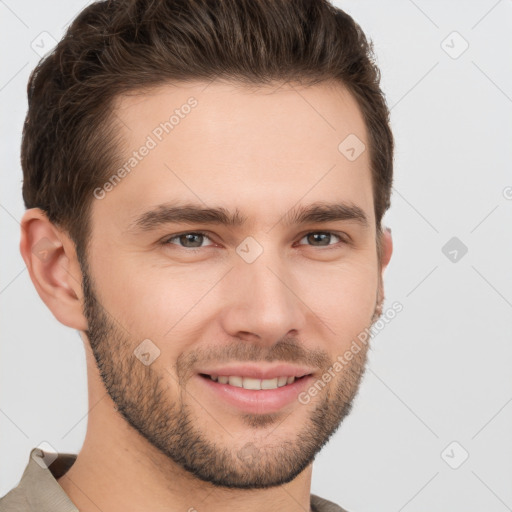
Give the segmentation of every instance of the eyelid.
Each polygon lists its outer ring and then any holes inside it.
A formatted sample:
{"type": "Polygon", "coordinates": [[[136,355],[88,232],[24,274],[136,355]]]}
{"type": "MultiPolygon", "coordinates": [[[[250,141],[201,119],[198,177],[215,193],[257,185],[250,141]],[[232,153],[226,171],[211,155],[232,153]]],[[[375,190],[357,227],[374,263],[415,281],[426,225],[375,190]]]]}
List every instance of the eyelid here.
{"type": "MultiPolygon", "coordinates": [[[[191,234],[196,234],[205,236],[213,242],[211,235],[208,232],[200,230],[190,230],[178,233],[165,237],[159,242],[163,245],[175,245],[188,251],[192,251],[201,249],[205,247],[190,248],[182,247],[176,244],[170,244],[170,240],[177,238],[184,235],[191,234]]],[[[215,245],[213,243],[209,245],[215,245]]]]}
{"type": "MultiPolygon", "coordinates": [[[[335,247],[340,243],[345,245],[353,243],[351,238],[347,233],[330,230],[308,230],[298,235],[298,241],[302,240],[306,235],[320,233],[333,235],[339,238],[341,241],[335,244],[330,244],[326,246],[319,246],[317,247],[327,249],[335,247]]],[[[170,240],[188,234],[197,234],[206,237],[214,243],[209,245],[216,245],[209,232],[200,230],[189,230],[168,236],[161,240],[161,245],[175,245],[187,251],[196,251],[205,247],[200,247],[190,248],[182,247],[177,244],[170,244],[170,240]]],[[[314,248],[317,246],[309,246],[314,248]]],[[[302,245],[309,245],[307,244],[299,244],[302,245]]]]}
{"type": "MultiPolygon", "coordinates": [[[[348,244],[352,243],[352,239],[347,233],[334,230],[328,230],[330,229],[322,230],[321,229],[315,230],[310,229],[297,236],[299,241],[307,235],[312,234],[321,233],[326,234],[330,234],[338,237],[341,241],[340,243],[348,244]]],[[[324,247],[332,247],[337,244],[332,244],[324,247]]],[[[315,246],[310,246],[313,247],[315,246]]]]}

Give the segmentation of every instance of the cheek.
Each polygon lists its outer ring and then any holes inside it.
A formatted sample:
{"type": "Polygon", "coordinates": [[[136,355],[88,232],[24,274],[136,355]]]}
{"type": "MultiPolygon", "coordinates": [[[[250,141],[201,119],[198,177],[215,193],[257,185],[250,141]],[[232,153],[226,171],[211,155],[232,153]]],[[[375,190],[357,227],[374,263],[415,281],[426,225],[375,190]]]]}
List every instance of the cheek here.
{"type": "Polygon", "coordinates": [[[109,312],[124,328],[134,343],[138,340],[151,339],[167,356],[172,352],[178,354],[182,352],[196,336],[196,331],[203,321],[211,316],[212,300],[205,296],[219,278],[218,271],[204,273],[188,270],[181,266],[176,268],[147,265],[143,266],[138,258],[127,258],[115,267],[111,266],[104,274],[104,281],[101,286],[103,299],[109,312]]]}
{"type": "Polygon", "coordinates": [[[317,314],[336,334],[337,339],[349,340],[368,327],[375,310],[378,286],[378,272],[376,263],[368,260],[355,263],[334,265],[325,270],[310,273],[307,282],[303,288],[306,299],[304,300],[317,314]]]}
{"type": "MultiPolygon", "coordinates": [[[[93,274],[97,277],[97,291],[103,306],[122,328],[135,340],[152,339],[161,348],[179,353],[185,349],[188,341],[197,337],[198,331],[204,328],[204,322],[216,317],[221,307],[228,307],[224,299],[240,293],[239,288],[233,292],[225,286],[231,279],[224,280],[212,289],[212,283],[217,283],[227,269],[223,264],[199,264],[192,269],[182,265],[174,267],[153,263],[142,265],[140,254],[127,255],[117,252],[113,246],[109,251],[103,249],[103,258],[96,260],[93,274]]],[[[298,258],[289,262],[285,275],[290,282],[289,286],[297,294],[296,307],[306,310],[305,314],[310,315],[306,329],[323,330],[326,339],[332,336],[347,341],[367,327],[374,311],[378,284],[377,263],[373,248],[361,248],[336,262],[321,262],[298,258]]]]}
{"type": "Polygon", "coordinates": [[[163,272],[153,272],[128,258],[119,256],[117,260],[111,251],[110,258],[96,261],[94,273],[96,291],[101,304],[107,311],[124,334],[134,339],[157,339],[176,322],[176,303],[180,302],[179,293],[180,289],[167,279],[162,279],[163,272]]]}

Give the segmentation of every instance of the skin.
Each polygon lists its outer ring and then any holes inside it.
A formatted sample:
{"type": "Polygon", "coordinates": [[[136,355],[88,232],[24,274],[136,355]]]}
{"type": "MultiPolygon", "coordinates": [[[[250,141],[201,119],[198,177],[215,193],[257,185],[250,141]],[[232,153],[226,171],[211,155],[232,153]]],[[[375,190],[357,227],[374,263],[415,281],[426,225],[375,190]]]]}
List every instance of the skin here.
{"type": "Polygon", "coordinates": [[[74,465],[58,482],[82,512],[224,510],[239,507],[248,512],[265,510],[294,511],[309,510],[312,460],[349,412],[365,370],[367,345],[306,405],[296,401],[274,414],[247,414],[208,394],[196,370],[205,362],[290,362],[310,366],[319,378],[365,329],[378,319],[384,297],[383,275],[393,252],[390,232],[382,233],[382,259],[378,259],[368,150],[351,162],[337,150],[340,142],[353,133],[368,146],[365,125],[355,100],[342,86],[325,83],[307,87],[284,85],[249,89],[220,81],[161,86],[151,91],[118,98],[116,112],[124,142],[121,149],[125,162],[157,125],[194,95],[199,104],[102,199],[92,199],[92,234],[86,265],[82,268],[69,235],[48,221],[41,209],[29,209],[23,217],[20,250],[39,295],[60,323],[80,331],[84,344],[88,371],[89,409],[86,439],[74,465]],[[169,224],[143,234],[129,229],[136,216],[156,204],[186,200],[206,206],[222,206],[230,211],[236,208],[249,220],[244,226],[169,224]],[[351,203],[365,211],[367,227],[349,219],[287,227],[281,220],[291,208],[319,201],[351,203]],[[264,250],[253,263],[247,263],[235,249],[250,235],[264,250]],[[147,338],[160,350],[159,356],[147,366],[134,356],[134,350],[147,338]],[[163,245],[174,234],[193,233],[199,230],[209,233],[194,244],[180,236],[163,245]],[[32,249],[46,237],[53,245],[43,260],[32,249]],[[322,242],[306,234],[334,232],[322,242]]]}

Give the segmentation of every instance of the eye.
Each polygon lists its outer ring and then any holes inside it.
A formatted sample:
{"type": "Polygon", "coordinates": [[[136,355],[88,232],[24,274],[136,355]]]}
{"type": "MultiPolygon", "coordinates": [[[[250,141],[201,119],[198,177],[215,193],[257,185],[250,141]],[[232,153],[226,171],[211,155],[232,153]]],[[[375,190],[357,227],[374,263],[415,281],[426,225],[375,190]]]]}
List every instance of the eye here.
{"type": "Polygon", "coordinates": [[[306,239],[313,244],[312,247],[319,247],[337,245],[333,244],[328,243],[330,237],[331,241],[333,236],[337,238],[342,242],[346,243],[346,240],[339,234],[332,232],[328,232],[319,231],[317,232],[311,232],[306,234],[301,240],[306,239]]]}
{"type": "Polygon", "coordinates": [[[202,242],[205,238],[209,238],[207,234],[203,232],[188,232],[186,233],[178,234],[164,240],[162,242],[163,245],[170,244],[177,245],[179,244],[173,244],[173,240],[177,239],[182,245],[180,246],[189,249],[195,249],[203,247],[202,242]]]}
{"type": "MultiPolygon", "coordinates": [[[[161,245],[166,245],[170,244],[174,245],[178,245],[183,248],[193,250],[202,248],[212,244],[203,245],[203,241],[210,238],[207,233],[199,231],[195,232],[188,232],[177,234],[163,240],[161,245]],[[173,240],[178,240],[179,243],[174,243],[173,240]]],[[[306,239],[311,243],[313,247],[326,247],[338,245],[335,243],[329,243],[329,241],[333,236],[339,239],[343,243],[349,243],[340,233],[319,231],[317,232],[308,232],[300,241],[306,239]]]]}

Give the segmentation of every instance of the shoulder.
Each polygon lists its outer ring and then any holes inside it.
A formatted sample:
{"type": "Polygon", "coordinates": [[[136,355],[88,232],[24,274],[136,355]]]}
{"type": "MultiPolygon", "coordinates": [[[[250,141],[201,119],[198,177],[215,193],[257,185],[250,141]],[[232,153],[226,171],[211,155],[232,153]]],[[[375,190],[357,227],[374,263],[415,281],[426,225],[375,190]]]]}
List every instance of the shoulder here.
{"type": "Polygon", "coordinates": [[[349,512],[333,502],[327,500],[311,493],[311,505],[314,512],[349,512]]]}
{"type": "Polygon", "coordinates": [[[70,512],[78,512],[78,510],[61,487],[56,479],[63,475],[71,466],[76,458],[76,454],[62,453],[46,453],[41,449],[37,447],[31,450],[26,467],[17,485],[0,499],[0,512],[31,512],[35,511],[70,512]],[[45,458],[47,455],[51,459],[45,458]]]}
{"type": "Polygon", "coordinates": [[[31,508],[22,489],[15,487],[2,497],[0,497],[0,512],[30,512],[31,508]]]}

